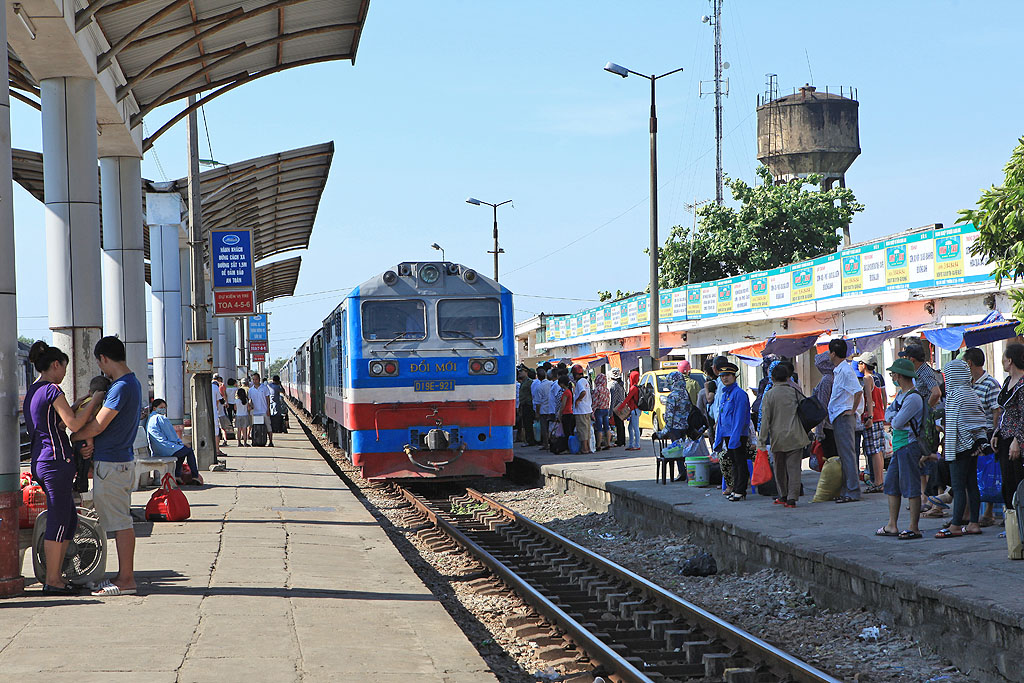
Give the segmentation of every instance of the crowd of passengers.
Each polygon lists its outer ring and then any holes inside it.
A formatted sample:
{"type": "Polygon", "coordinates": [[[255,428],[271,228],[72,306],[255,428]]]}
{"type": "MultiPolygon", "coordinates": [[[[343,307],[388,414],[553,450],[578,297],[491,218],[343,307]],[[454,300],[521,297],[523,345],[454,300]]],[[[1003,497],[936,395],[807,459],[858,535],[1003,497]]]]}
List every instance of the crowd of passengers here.
{"type": "MultiPolygon", "coordinates": [[[[1024,345],[1008,343],[1000,361],[1007,376],[1002,385],[986,371],[984,351],[973,347],[959,353],[939,371],[931,366],[923,344],[910,343],[886,371],[895,391],[888,393],[875,357],[868,354],[850,359],[847,340],[835,339],[813,361],[822,377],[811,393],[827,416],[809,433],[799,419],[798,406],[805,400],[792,365],[783,358],[764,359],[765,376],[751,397],[738,383],[739,368],[724,356],[708,359],[703,368],[706,379],[702,388],[691,376],[691,365],[684,360],[667,377],[668,395],[663,398],[663,429],[654,436],[666,441],[685,438],[693,406],[708,427],[699,444],[718,460],[725,483],[723,493],[730,502],[745,501],[749,485],[749,461],[759,449],[769,453],[777,494],[773,503],[794,509],[800,497],[802,461],[814,450],[825,459],[837,457],[842,471],[840,487],[833,501],[843,504],[859,501],[864,494],[883,493],[888,499],[889,519],[874,533],[906,540],[921,538],[920,518],[948,518],[935,538],[981,534],[984,527],[998,524],[991,502],[982,504],[978,481],[978,457],[994,453],[1000,469],[1003,505],[1010,507],[1024,474],[1021,446],[1024,442],[1024,345]],[[909,509],[909,525],[900,529],[899,518],[904,499],[909,509]]],[[[565,437],[576,436],[582,454],[624,446],[627,451],[640,450],[640,373],[632,370],[625,383],[618,367],[592,377],[583,366],[546,363],[537,369],[519,366],[517,389],[517,440],[524,445],[562,451],[565,437]],[[532,426],[539,421],[539,442],[532,426]]]]}

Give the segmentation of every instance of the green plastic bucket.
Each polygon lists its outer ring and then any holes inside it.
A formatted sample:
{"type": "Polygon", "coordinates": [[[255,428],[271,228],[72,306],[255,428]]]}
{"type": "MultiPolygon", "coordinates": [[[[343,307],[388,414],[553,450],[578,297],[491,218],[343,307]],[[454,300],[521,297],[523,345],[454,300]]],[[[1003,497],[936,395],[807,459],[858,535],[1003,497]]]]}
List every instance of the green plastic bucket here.
{"type": "Polygon", "coordinates": [[[694,456],[685,458],[685,464],[687,476],[687,481],[689,486],[702,487],[709,485],[710,473],[710,458],[706,456],[694,456]]]}

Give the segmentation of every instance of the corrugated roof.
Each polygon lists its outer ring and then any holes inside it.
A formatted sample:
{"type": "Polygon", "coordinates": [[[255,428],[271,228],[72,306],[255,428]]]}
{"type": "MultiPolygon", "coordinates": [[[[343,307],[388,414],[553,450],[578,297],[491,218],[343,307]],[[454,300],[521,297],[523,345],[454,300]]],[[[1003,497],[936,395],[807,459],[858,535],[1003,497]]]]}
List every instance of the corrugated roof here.
{"type": "MultiPolygon", "coordinates": [[[[76,25],[79,30],[95,21],[110,47],[96,58],[99,72],[115,65],[125,81],[116,91],[119,102],[132,96],[139,109],[128,123],[133,128],[160,106],[203,93],[195,106],[260,77],[307,64],[345,59],[354,61],[370,0],[92,0],[76,13],[76,25]]],[[[10,49],[11,87],[38,95],[34,80],[10,49]]],[[[155,132],[144,141],[144,150],[150,147],[155,139],[189,112],[185,107],[165,122],[150,122],[155,132]]]]}
{"type": "MultiPolygon", "coordinates": [[[[211,228],[251,228],[254,232],[254,257],[257,261],[279,253],[307,247],[334,154],[334,142],[328,142],[221,166],[201,173],[202,227],[205,242],[211,228]]],[[[43,202],[43,162],[41,153],[16,149],[12,153],[15,180],[43,202]]],[[[188,198],[187,177],[171,182],[169,190],[180,193],[187,206],[188,198]]],[[[149,231],[144,229],[145,255],[149,258],[149,231]]],[[[143,180],[143,193],[155,190],[151,181],[143,180]]]]}
{"type": "Polygon", "coordinates": [[[296,287],[301,261],[301,256],[291,258],[256,267],[256,293],[257,303],[262,303],[283,296],[293,296],[296,287]]]}

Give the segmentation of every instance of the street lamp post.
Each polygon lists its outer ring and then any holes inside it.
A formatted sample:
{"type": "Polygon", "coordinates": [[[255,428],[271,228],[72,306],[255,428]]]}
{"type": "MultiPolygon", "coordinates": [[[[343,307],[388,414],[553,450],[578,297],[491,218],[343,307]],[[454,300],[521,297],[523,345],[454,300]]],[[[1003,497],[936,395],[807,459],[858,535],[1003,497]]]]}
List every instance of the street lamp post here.
{"type": "Polygon", "coordinates": [[[650,285],[649,319],[650,323],[650,349],[652,369],[657,370],[659,366],[660,345],[659,334],[659,312],[660,300],[658,276],[659,272],[658,206],[656,93],[655,86],[658,79],[683,71],[679,68],[660,75],[646,75],[631,70],[609,61],[603,69],[624,79],[630,74],[649,79],[651,88],[650,121],[650,245],[649,249],[650,285]]]}
{"type": "Polygon", "coordinates": [[[504,249],[499,249],[498,242],[498,231],[497,208],[505,204],[510,204],[512,200],[508,200],[495,204],[483,201],[471,197],[466,200],[467,203],[475,205],[486,205],[492,207],[493,211],[493,229],[494,251],[489,253],[493,253],[494,257],[494,280],[498,282],[498,262],[500,253],[504,253],[504,249]]]}
{"type": "Polygon", "coordinates": [[[431,246],[433,249],[441,251],[442,257],[442,262],[446,261],[444,249],[438,244],[434,242],[431,246]]]}

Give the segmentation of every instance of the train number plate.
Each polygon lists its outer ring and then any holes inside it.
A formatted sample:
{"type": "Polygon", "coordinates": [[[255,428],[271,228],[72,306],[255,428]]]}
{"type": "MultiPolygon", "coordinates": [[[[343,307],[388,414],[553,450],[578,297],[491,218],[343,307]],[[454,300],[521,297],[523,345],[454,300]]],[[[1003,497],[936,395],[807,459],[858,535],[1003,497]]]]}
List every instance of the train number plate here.
{"type": "Polygon", "coordinates": [[[455,380],[450,379],[446,380],[414,380],[413,388],[415,392],[444,391],[451,391],[455,389],[455,380]]]}

